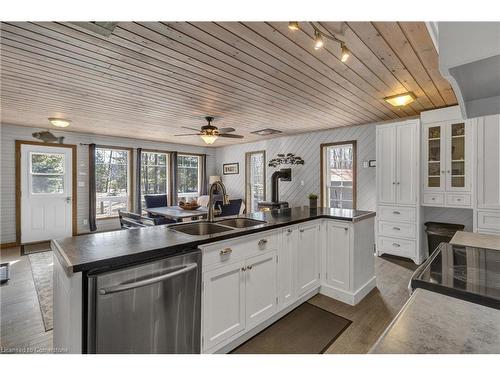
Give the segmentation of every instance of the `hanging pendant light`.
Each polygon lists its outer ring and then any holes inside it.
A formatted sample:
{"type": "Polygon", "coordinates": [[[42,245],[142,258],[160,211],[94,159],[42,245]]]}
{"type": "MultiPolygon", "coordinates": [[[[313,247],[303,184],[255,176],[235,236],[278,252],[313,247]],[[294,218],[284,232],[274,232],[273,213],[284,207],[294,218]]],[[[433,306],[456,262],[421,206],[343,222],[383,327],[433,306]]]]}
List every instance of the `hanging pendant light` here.
{"type": "Polygon", "coordinates": [[[295,31],[299,30],[299,23],[297,21],[293,21],[288,23],[288,27],[290,30],[295,31]]]}

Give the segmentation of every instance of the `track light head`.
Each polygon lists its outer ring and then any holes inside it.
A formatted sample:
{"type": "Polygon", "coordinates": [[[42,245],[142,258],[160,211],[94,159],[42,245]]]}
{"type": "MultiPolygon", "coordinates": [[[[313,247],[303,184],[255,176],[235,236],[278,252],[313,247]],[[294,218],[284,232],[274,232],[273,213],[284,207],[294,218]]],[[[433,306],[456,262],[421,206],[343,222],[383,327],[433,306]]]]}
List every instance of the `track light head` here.
{"type": "Polygon", "coordinates": [[[318,30],[315,30],[314,37],[314,49],[318,50],[319,49],[323,47],[324,43],[323,38],[321,34],[318,30]]]}
{"type": "Polygon", "coordinates": [[[299,23],[296,21],[292,21],[288,23],[288,28],[293,31],[295,31],[299,30],[299,23]]]}
{"type": "Polygon", "coordinates": [[[346,62],[348,59],[350,55],[350,52],[346,45],[343,42],[341,45],[341,60],[342,62],[346,62]]]}

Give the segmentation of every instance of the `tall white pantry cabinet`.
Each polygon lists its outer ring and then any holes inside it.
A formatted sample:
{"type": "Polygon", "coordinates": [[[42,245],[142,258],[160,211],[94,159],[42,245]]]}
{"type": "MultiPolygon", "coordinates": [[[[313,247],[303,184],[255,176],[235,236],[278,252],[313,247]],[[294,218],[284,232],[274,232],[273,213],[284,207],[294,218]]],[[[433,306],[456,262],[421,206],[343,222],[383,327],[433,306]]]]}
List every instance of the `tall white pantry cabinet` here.
{"type": "Polygon", "coordinates": [[[420,122],[417,118],[400,122],[381,125],[377,126],[376,133],[377,183],[377,209],[376,230],[377,234],[376,247],[378,256],[385,253],[412,259],[416,264],[420,264],[427,254],[423,254],[422,237],[422,230],[420,200],[420,122]]]}

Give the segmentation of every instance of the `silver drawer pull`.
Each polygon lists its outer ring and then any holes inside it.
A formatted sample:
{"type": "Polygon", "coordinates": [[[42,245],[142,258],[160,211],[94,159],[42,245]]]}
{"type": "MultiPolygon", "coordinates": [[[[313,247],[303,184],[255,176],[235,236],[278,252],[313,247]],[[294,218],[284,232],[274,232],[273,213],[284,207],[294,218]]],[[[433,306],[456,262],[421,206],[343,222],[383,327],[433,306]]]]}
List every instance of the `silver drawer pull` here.
{"type": "Polygon", "coordinates": [[[267,239],[261,239],[260,241],[259,239],[258,246],[260,246],[261,247],[266,245],[268,241],[267,239]]]}
{"type": "Polygon", "coordinates": [[[393,214],[398,214],[396,215],[402,214],[398,211],[393,211],[393,214]]]}
{"type": "Polygon", "coordinates": [[[391,244],[395,247],[400,247],[401,245],[397,243],[393,243],[391,244]]]}
{"type": "Polygon", "coordinates": [[[225,249],[221,250],[219,254],[222,256],[222,255],[226,255],[232,253],[232,249],[230,248],[223,248],[225,249]]]}
{"type": "Polygon", "coordinates": [[[292,233],[292,229],[287,229],[288,234],[289,233],[292,233]]]}
{"type": "Polygon", "coordinates": [[[241,270],[242,271],[246,271],[247,268],[246,267],[242,267],[241,270]]]}
{"type": "Polygon", "coordinates": [[[462,200],[460,198],[456,198],[458,199],[456,200],[460,202],[462,200]]]}
{"type": "Polygon", "coordinates": [[[349,228],[348,227],[344,227],[344,230],[347,231],[348,231],[349,228]]]}
{"type": "Polygon", "coordinates": [[[397,231],[402,230],[398,227],[393,227],[394,230],[399,230],[397,231]]]}
{"type": "Polygon", "coordinates": [[[437,198],[433,197],[432,196],[432,200],[435,200],[437,198]]]}
{"type": "Polygon", "coordinates": [[[253,266],[251,265],[246,267],[247,270],[251,270],[253,266]]]}
{"type": "Polygon", "coordinates": [[[303,233],[304,231],[304,229],[300,229],[299,232],[303,233]]]}
{"type": "Polygon", "coordinates": [[[174,277],[188,272],[197,268],[199,266],[195,263],[190,263],[181,268],[171,272],[144,280],[139,281],[126,284],[122,284],[114,286],[107,288],[103,288],[99,290],[99,295],[106,295],[129,290],[161,282],[174,277]]]}

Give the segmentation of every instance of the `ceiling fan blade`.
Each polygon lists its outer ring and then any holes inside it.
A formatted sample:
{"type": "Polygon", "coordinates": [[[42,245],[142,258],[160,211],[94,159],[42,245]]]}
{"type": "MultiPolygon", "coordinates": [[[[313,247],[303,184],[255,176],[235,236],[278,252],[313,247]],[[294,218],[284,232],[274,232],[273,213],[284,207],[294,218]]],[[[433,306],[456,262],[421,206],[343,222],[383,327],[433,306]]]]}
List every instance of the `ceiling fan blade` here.
{"type": "Polygon", "coordinates": [[[224,134],[219,134],[219,137],[234,138],[243,138],[245,137],[241,135],[231,134],[226,134],[222,133],[224,134]]]}
{"type": "Polygon", "coordinates": [[[195,133],[193,134],[178,134],[173,136],[198,136],[202,134],[200,133],[195,133]]]}
{"type": "Polygon", "coordinates": [[[194,128],[183,126],[181,127],[187,129],[197,131],[199,132],[201,130],[199,129],[194,128]]]}
{"type": "Polygon", "coordinates": [[[226,127],[228,128],[221,128],[219,129],[219,133],[227,133],[234,132],[235,130],[235,129],[231,127],[226,127]]]}

